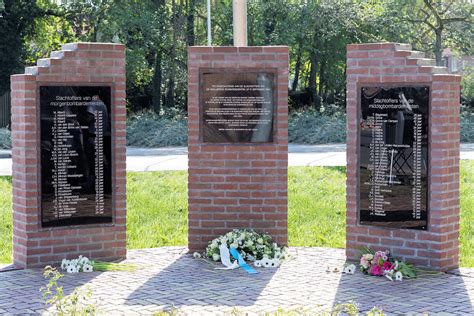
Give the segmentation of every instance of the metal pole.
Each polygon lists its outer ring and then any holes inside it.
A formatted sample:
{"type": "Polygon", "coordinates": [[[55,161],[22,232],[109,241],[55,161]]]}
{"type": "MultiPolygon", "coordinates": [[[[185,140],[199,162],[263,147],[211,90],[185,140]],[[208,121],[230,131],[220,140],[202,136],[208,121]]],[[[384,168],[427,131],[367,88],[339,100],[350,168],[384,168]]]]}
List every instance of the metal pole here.
{"type": "Polygon", "coordinates": [[[212,42],[211,25],[211,0],[207,0],[207,28],[208,42],[208,46],[212,46],[212,42]]]}
{"type": "Polygon", "coordinates": [[[233,0],[233,22],[234,42],[234,46],[248,46],[247,39],[247,0],[233,0]]]}

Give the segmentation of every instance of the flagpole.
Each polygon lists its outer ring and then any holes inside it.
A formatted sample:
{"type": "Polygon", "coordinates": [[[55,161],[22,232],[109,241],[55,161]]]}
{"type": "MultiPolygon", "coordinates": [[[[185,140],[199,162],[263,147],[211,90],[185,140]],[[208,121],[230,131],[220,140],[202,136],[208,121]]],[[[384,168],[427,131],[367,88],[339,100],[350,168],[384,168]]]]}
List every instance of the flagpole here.
{"type": "Polygon", "coordinates": [[[247,39],[247,0],[233,0],[233,22],[234,42],[234,46],[238,47],[241,46],[248,46],[247,39]]]}

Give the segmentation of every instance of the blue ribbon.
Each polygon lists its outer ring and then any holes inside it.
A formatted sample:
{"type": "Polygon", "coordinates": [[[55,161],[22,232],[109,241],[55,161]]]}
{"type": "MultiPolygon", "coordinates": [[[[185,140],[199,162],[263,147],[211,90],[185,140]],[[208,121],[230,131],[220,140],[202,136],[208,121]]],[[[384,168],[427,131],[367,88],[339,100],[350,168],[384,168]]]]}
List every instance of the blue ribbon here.
{"type": "Polygon", "coordinates": [[[240,254],[236,249],[237,248],[230,248],[230,252],[234,258],[238,260],[238,263],[240,267],[248,273],[251,274],[257,274],[258,272],[252,268],[245,262],[243,258],[240,254]]]}

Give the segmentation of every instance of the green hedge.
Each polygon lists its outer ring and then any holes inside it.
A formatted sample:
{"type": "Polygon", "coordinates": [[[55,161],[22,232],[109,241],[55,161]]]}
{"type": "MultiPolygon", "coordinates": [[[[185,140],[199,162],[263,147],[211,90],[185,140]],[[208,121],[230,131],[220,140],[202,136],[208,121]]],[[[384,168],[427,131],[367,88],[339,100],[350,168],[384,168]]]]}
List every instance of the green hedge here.
{"type": "Polygon", "coordinates": [[[346,118],[344,114],[334,115],[323,115],[313,111],[298,111],[289,116],[289,143],[312,144],[343,143],[346,139],[346,118]]]}
{"type": "MultiPolygon", "coordinates": [[[[130,115],[127,121],[127,146],[146,147],[187,146],[187,117],[182,113],[177,113],[166,115],[158,115],[150,111],[130,115]]],[[[341,143],[345,142],[346,132],[346,120],[345,115],[340,114],[330,115],[325,115],[312,111],[301,111],[292,113],[289,117],[289,143],[312,144],[341,143]]],[[[461,120],[461,142],[474,142],[474,112],[466,111],[462,111],[461,120]]],[[[0,149],[7,149],[11,148],[11,132],[7,129],[0,129],[0,149]]]]}
{"type": "Polygon", "coordinates": [[[182,113],[176,113],[172,115],[158,115],[150,111],[146,111],[129,116],[127,123],[127,146],[146,147],[182,146],[187,146],[187,119],[182,113]]]}
{"type": "Polygon", "coordinates": [[[462,111],[461,118],[461,142],[470,143],[474,143],[474,111],[462,111]]]}
{"type": "Polygon", "coordinates": [[[11,133],[8,129],[0,128],[0,149],[10,149],[11,147],[11,133]]]}

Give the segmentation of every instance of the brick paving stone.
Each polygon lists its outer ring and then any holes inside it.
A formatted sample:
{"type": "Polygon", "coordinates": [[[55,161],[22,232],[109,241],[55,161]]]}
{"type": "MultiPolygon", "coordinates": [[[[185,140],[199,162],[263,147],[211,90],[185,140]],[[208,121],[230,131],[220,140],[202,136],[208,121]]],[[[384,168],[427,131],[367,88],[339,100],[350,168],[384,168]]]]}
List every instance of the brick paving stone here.
{"type": "MultiPolygon", "coordinates": [[[[376,305],[389,314],[418,314],[423,312],[453,314],[474,314],[474,269],[463,268],[461,273],[453,273],[421,276],[417,279],[400,282],[391,282],[383,278],[370,277],[359,273],[352,275],[325,272],[327,266],[342,268],[345,261],[344,250],[324,248],[290,248],[293,258],[277,269],[259,269],[260,274],[250,275],[241,270],[226,271],[213,269],[218,265],[195,259],[182,247],[164,247],[153,249],[130,250],[127,261],[142,267],[136,272],[114,272],[67,275],[59,281],[67,295],[77,286],[89,286],[94,292],[93,300],[99,303],[99,308],[107,314],[120,315],[142,314],[149,315],[161,310],[178,310],[179,314],[202,315],[228,315],[236,311],[249,315],[276,311],[280,308],[292,311],[298,310],[310,313],[317,313],[328,309],[336,303],[356,302],[361,310],[367,311],[376,305]]],[[[44,307],[39,288],[47,283],[39,269],[0,272],[0,314],[32,314],[49,313],[44,307]]]]}

